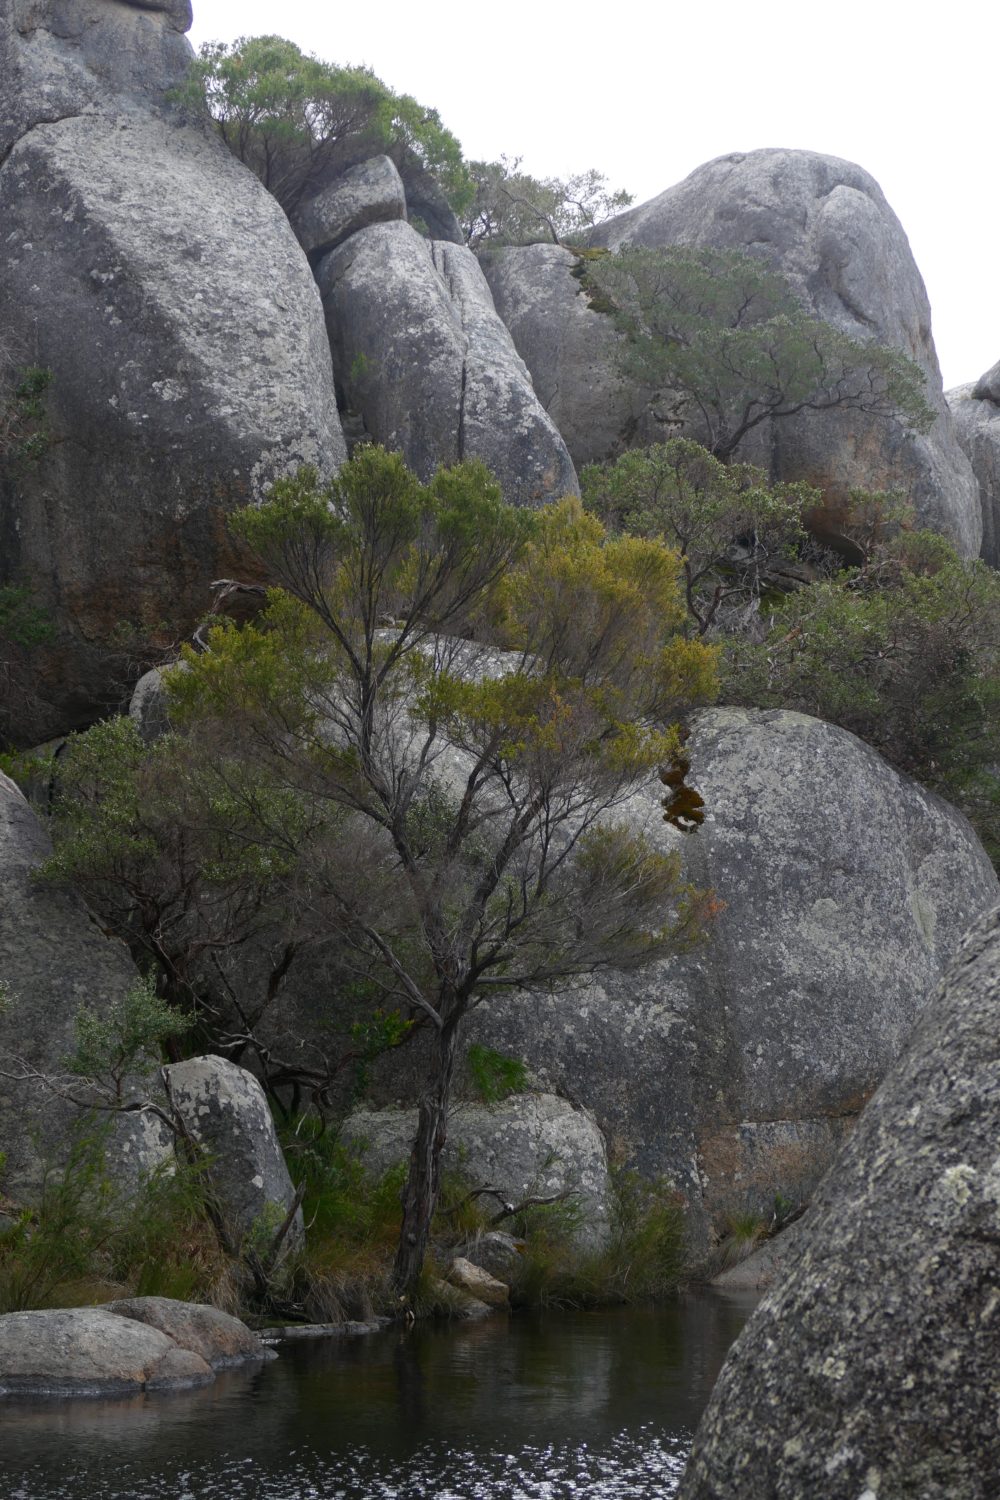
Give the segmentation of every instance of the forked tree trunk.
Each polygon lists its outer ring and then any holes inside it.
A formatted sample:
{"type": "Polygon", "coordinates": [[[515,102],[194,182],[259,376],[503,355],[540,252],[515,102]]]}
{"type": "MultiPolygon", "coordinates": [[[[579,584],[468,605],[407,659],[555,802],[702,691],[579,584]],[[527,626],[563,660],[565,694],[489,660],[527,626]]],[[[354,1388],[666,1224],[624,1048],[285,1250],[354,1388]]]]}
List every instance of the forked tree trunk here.
{"type": "Polygon", "coordinates": [[[420,1101],[417,1131],[410,1159],[409,1172],[402,1196],[403,1215],[400,1238],[393,1270],[393,1287],[400,1296],[409,1298],[416,1288],[422,1269],[439,1190],[441,1153],[447,1137],[447,1113],[455,1061],[457,1024],[454,1020],[438,1033],[434,1064],[434,1076],[420,1101]]]}

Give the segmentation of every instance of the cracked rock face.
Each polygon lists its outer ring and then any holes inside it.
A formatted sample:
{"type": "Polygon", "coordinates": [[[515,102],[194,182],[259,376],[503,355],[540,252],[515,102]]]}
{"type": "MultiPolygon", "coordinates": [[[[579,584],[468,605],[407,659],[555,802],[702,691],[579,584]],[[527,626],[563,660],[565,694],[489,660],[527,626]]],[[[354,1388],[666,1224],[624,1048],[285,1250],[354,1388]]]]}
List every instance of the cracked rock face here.
{"type": "Polygon", "coordinates": [[[316,273],[324,303],[338,384],[374,439],[401,452],[409,465],[425,480],[441,465],[472,457],[482,458],[497,476],[508,502],[536,505],[578,490],[575,472],[562,439],[535,396],[530,377],[493,305],[492,298],[473,254],[463,246],[423,240],[408,224],[399,221],[372,225],[351,236],[320,262],[316,273]]]}
{"type": "Polygon", "coordinates": [[[0,19],[0,124],[15,141],[0,169],[0,320],[13,361],[48,368],[52,379],[45,398],[46,444],[32,462],[8,462],[0,478],[0,581],[24,581],[58,624],[59,647],[38,654],[37,677],[45,703],[23,731],[26,742],[87,722],[119,699],[123,685],[105,644],[124,629],[138,642],[185,636],[205,611],[210,580],[248,568],[226,534],[225,512],[259,495],[272,477],[307,461],[328,472],[344,458],[322,311],[307,261],[277,203],[210,133],[162,108],[163,92],[182,76],[192,53],[182,33],[183,7],[148,8],[95,0],[74,6],[20,2],[0,19]],[[104,56],[123,58],[119,71],[104,69],[104,56]]]}
{"type": "Polygon", "coordinates": [[[1000,1240],[1000,1077],[997,1015],[1000,1002],[1000,912],[995,911],[970,931],[941,987],[927,1004],[907,1051],[865,1112],[850,1144],[820,1190],[810,1218],[804,1252],[786,1281],[762,1303],[731,1352],[700,1426],[678,1500],[770,1500],[774,1496],[823,1496],[825,1500],[912,1496],[927,1500],[992,1500],[1000,1467],[997,1251],[1000,1240]]]}

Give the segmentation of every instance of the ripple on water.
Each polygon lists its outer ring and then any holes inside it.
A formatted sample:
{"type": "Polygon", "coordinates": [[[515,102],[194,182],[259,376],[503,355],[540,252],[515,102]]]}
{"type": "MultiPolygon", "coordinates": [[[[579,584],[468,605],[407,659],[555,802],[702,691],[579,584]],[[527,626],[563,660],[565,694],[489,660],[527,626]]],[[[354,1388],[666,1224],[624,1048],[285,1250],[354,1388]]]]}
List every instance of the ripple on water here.
{"type": "Polygon", "coordinates": [[[342,1453],[335,1461],[302,1450],[281,1455],[280,1472],[269,1472],[260,1459],[229,1460],[199,1467],[197,1472],[134,1473],[131,1463],[114,1474],[86,1475],[76,1468],[71,1480],[54,1480],[28,1468],[6,1492],[10,1500],[76,1500],[85,1491],[104,1500],[627,1500],[665,1500],[675,1494],[689,1443],[689,1437],[662,1437],[650,1427],[619,1434],[592,1451],[587,1444],[527,1446],[508,1452],[444,1449],[429,1445],[420,1446],[403,1462],[386,1462],[362,1447],[342,1453]]]}

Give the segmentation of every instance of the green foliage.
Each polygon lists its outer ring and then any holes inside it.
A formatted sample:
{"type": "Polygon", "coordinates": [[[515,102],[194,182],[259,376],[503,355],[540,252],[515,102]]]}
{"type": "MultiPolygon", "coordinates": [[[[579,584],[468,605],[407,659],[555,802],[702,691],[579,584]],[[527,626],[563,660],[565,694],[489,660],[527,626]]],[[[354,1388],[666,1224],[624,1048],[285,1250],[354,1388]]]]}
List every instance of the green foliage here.
{"type": "Polygon", "coordinates": [[[962,561],[942,537],[902,530],[884,542],[873,542],[868,563],[796,592],[774,607],[764,639],[736,638],[726,646],[723,695],[727,701],[757,706],[794,708],[844,726],[874,746],[890,763],[941,792],[968,813],[994,857],[1000,850],[1000,595],[1000,577],[983,563],[962,561]]]}
{"type": "Polygon", "coordinates": [[[326,64],[276,35],[202,45],[181,99],[194,106],[205,102],[221,137],[240,160],[250,167],[289,213],[344,169],[375,154],[390,152],[401,166],[411,164],[431,174],[458,206],[472,190],[457,139],[444,127],[436,110],[426,109],[409,95],[396,95],[367,68],[326,64]]]}
{"type": "Polygon", "coordinates": [[[587,262],[584,283],[615,310],[615,320],[626,337],[621,349],[626,373],[660,394],[672,420],[683,423],[718,459],[729,461],[747,434],[767,419],[783,419],[804,410],[848,409],[894,419],[915,430],[925,432],[935,417],[923,396],[924,377],[916,365],[898,350],[853,338],[805,310],[783,276],[752,255],[742,252],[672,246],[661,249],[632,246],[587,262]]]}
{"type": "Polygon", "coordinates": [[[48,425],[46,396],[53,379],[51,370],[38,366],[20,365],[15,355],[7,346],[0,344],[0,462],[15,467],[35,462],[45,454],[52,440],[48,425]]]}
{"type": "Polygon", "coordinates": [[[81,1116],[60,1169],[46,1168],[36,1208],[22,1211],[11,1228],[0,1232],[0,1313],[49,1306],[70,1306],[125,1295],[171,1295],[195,1298],[208,1295],[221,1269],[203,1211],[203,1173],[182,1161],[168,1163],[134,1185],[115,1180],[107,1166],[108,1126],[98,1126],[92,1117],[81,1116]]]}
{"type": "Polygon", "coordinates": [[[627,207],[633,201],[631,193],[609,190],[604,176],[592,168],[567,179],[537,179],[521,170],[521,158],[502,157],[496,162],[469,162],[468,168],[475,190],[462,215],[462,226],[468,243],[474,249],[486,244],[526,244],[541,241],[560,243],[584,234],[587,229],[627,207]]]}
{"type": "Polygon", "coordinates": [[[158,996],[152,979],[141,979],[123,996],[99,1012],[83,1005],[75,1014],[75,1051],[65,1060],[68,1071],[76,1076],[93,1080],[110,1090],[115,1099],[121,1099],[129,1080],[149,1075],[162,1061],[164,1044],[169,1040],[180,1037],[189,1029],[190,1021],[158,996]]]}
{"type": "Polygon", "coordinates": [[[771,484],[763,471],[746,464],[725,465],[697,443],[677,438],[665,444],[628,452],[614,462],[587,466],[580,475],[585,505],[612,530],[644,537],[662,537],[681,557],[687,608],[698,635],[705,635],[733,617],[734,609],[753,612],[769,585],[806,537],[801,517],[822,500],[819,492],[804,484],[771,484]]]}
{"type": "Polygon", "coordinates": [[[473,1088],[478,1098],[488,1104],[497,1103],[515,1093],[523,1092],[528,1086],[528,1071],[525,1062],[475,1042],[467,1050],[466,1059],[473,1088]]]}
{"type": "Polygon", "coordinates": [[[671,1295],[684,1279],[687,1267],[682,1199],[664,1183],[649,1183],[631,1171],[619,1168],[612,1175],[613,1191],[608,1243],[602,1250],[585,1254],[575,1247],[574,1238],[580,1227],[579,1211],[570,1201],[532,1209],[525,1225],[526,1237],[512,1286],[512,1298],[522,1305],[590,1306],[611,1302],[635,1302],[671,1295]]]}

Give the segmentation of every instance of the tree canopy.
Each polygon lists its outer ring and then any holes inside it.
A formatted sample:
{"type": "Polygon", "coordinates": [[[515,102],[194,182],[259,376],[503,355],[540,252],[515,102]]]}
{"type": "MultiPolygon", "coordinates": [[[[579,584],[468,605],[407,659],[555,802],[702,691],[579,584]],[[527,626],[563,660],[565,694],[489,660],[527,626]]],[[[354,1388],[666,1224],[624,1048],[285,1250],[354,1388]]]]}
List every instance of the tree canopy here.
{"type": "Polygon", "coordinates": [[[266,36],[203,44],[195,61],[184,99],[199,106],[204,101],[218,131],[233,153],[256,173],[289,214],[339,172],[365,158],[385,151],[403,165],[410,161],[432,174],[457,208],[473,191],[457,138],[442,124],[438,111],[421,106],[412,96],[396,94],[367,67],[340,66],[320,61],[279,36],[266,36]]]}
{"type": "Polygon", "coordinates": [[[851,410],[898,421],[917,431],[926,431],[935,417],[923,396],[924,375],[901,351],[871,341],[855,339],[805,309],[784,277],[758,258],[744,252],[671,246],[660,249],[629,245],[618,252],[588,259],[585,280],[600,304],[611,311],[624,334],[623,363],[628,373],[657,393],[669,416],[726,463],[746,436],[766,420],[789,418],[802,411],[851,410]]]}
{"type": "Polygon", "coordinates": [[[521,158],[502,157],[496,162],[473,161],[467,165],[474,184],[474,193],[461,215],[462,227],[467,241],[473,249],[486,244],[524,244],[542,241],[561,243],[578,237],[596,224],[627,207],[633,200],[629,192],[609,190],[605,176],[593,169],[562,179],[554,177],[539,179],[523,171],[521,158]]]}
{"type": "Polygon", "coordinates": [[[185,723],[209,724],[309,808],[323,810],[331,833],[309,873],[310,888],[354,972],[381,1000],[431,1029],[434,1043],[406,1190],[395,1281],[406,1292],[419,1273],[436,1196],[458,1031],[468,1011],[498,991],[544,985],[609,966],[629,968],[674,951],[698,936],[710,899],[684,887],[677,859],[615,821],[615,809],[678,751],[677,715],[714,692],[715,652],[684,636],[677,556],[661,541],[614,539],[573,500],[534,514],[509,508],[482,464],[464,462],[421,485],[396,456],[370,447],[359,452],[327,486],[308,470],[275,485],[267,505],[241,513],[236,525],[280,582],[262,619],[241,629],[221,627],[171,680],[176,712],[185,723]]]}

